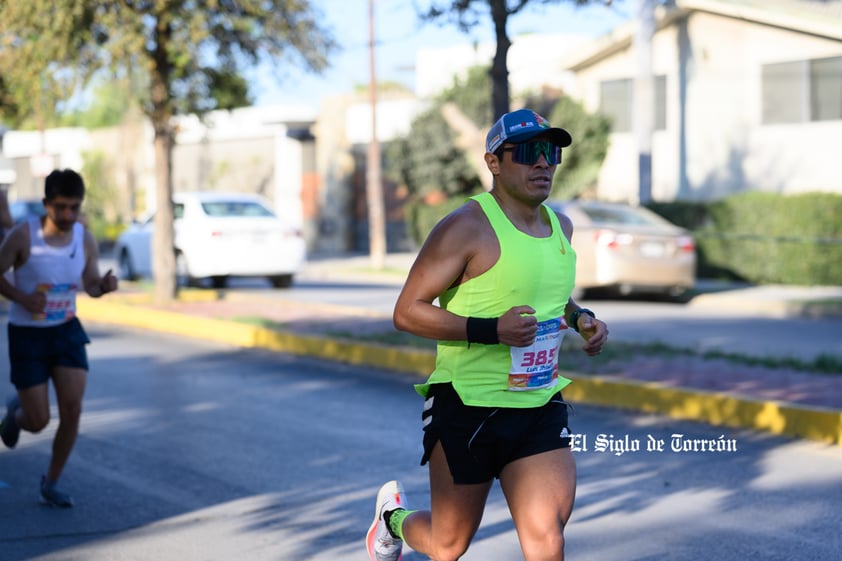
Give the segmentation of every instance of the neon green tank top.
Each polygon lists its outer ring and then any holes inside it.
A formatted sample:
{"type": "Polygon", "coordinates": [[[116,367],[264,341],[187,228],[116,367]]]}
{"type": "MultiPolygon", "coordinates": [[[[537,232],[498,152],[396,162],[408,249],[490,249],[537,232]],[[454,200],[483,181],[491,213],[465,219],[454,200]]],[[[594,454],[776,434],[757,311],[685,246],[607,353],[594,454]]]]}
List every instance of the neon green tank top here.
{"type": "Polygon", "coordinates": [[[465,404],[475,406],[524,408],[541,406],[571,381],[558,375],[558,351],[567,327],[564,318],[564,310],[574,287],[576,255],[563,233],[556,213],[544,204],[542,208],[552,227],[552,235],[545,238],[536,238],[520,231],[511,223],[490,193],[484,193],[470,198],[479,204],[492,225],[500,246],[500,258],[490,269],[481,275],[446,291],[438,298],[441,307],[457,315],[487,318],[500,316],[514,306],[528,305],[535,309],[539,327],[535,343],[527,348],[510,347],[502,344],[486,345],[461,341],[438,341],[436,365],[427,382],[416,386],[417,392],[426,397],[431,384],[450,382],[465,404]]]}

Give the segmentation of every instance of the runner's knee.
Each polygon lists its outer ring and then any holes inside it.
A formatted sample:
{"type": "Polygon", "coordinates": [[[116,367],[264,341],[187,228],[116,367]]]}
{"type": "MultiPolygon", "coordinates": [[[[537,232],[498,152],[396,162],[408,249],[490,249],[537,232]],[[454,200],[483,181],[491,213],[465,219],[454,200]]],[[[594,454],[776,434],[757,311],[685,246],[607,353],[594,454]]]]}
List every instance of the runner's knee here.
{"type": "Polygon", "coordinates": [[[457,561],[467,550],[472,540],[474,532],[470,532],[463,528],[457,528],[458,524],[454,524],[452,527],[434,529],[422,540],[424,552],[431,560],[438,561],[457,561]]]}
{"type": "Polygon", "coordinates": [[[59,413],[61,422],[66,423],[78,423],[81,416],[82,408],[82,404],[81,400],[69,400],[59,404],[59,413]]]}
{"type": "Polygon", "coordinates": [[[526,561],[538,561],[546,559],[559,559],[563,554],[565,541],[562,529],[558,528],[549,528],[542,532],[538,533],[530,532],[529,535],[522,535],[519,533],[521,544],[526,561]]]}
{"type": "Polygon", "coordinates": [[[457,561],[467,550],[470,544],[470,538],[466,539],[455,537],[444,542],[434,543],[435,550],[430,557],[436,561],[457,561]]]}
{"type": "Polygon", "coordinates": [[[50,418],[49,410],[23,410],[23,423],[20,425],[28,432],[35,433],[39,433],[49,424],[50,418]]]}

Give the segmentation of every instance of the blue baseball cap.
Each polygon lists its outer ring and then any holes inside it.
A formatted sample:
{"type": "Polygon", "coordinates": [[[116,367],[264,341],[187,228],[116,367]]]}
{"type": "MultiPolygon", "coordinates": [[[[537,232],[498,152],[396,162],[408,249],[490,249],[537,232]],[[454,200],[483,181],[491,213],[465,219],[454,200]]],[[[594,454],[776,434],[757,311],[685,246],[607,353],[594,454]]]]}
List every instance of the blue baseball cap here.
{"type": "Polygon", "coordinates": [[[503,115],[490,129],[486,138],[486,151],[493,154],[503,143],[519,143],[524,142],[538,135],[544,135],[557,145],[561,147],[568,147],[572,142],[572,136],[562,128],[552,127],[548,121],[530,109],[520,109],[503,115]]]}

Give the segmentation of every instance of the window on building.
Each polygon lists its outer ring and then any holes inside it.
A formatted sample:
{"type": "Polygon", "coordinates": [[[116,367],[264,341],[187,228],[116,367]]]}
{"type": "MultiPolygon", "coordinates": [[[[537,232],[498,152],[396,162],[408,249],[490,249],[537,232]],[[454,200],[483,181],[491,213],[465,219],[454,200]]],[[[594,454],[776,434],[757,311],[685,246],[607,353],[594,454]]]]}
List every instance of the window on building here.
{"type": "Polygon", "coordinates": [[[631,110],[632,88],[632,80],[628,79],[615,80],[605,81],[600,84],[600,112],[611,119],[612,127],[612,131],[617,132],[631,131],[631,110]]]}
{"type": "Polygon", "coordinates": [[[810,64],[811,117],[815,121],[842,119],[842,57],[834,57],[825,59],[813,60],[810,64]]]}
{"type": "Polygon", "coordinates": [[[763,123],[786,123],[803,121],[805,102],[803,77],[805,73],[805,62],[788,62],[764,65],[762,69],[763,111],[763,123]]]}
{"type": "MultiPolygon", "coordinates": [[[[604,81],[600,83],[600,112],[610,118],[612,122],[612,132],[630,132],[633,128],[634,80],[629,78],[604,81]]],[[[655,130],[664,130],[666,126],[666,76],[655,76],[655,130]]]]}
{"type": "Polygon", "coordinates": [[[762,118],[764,124],[793,123],[842,119],[842,57],[828,58],[768,64],[762,67],[762,118]]]}

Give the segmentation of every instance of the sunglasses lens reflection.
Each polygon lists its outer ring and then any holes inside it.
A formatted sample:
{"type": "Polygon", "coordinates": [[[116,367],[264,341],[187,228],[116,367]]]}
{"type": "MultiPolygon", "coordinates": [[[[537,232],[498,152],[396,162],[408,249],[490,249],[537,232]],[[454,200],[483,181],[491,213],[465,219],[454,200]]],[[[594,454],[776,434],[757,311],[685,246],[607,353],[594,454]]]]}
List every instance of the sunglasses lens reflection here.
{"type": "Polygon", "coordinates": [[[561,148],[549,141],[532,141],[515,145],[512,149],[512,160],[516,163],[528,165],[534,165],[542,153],[548,165],[558,165],[561,161],[561,148]]]}

